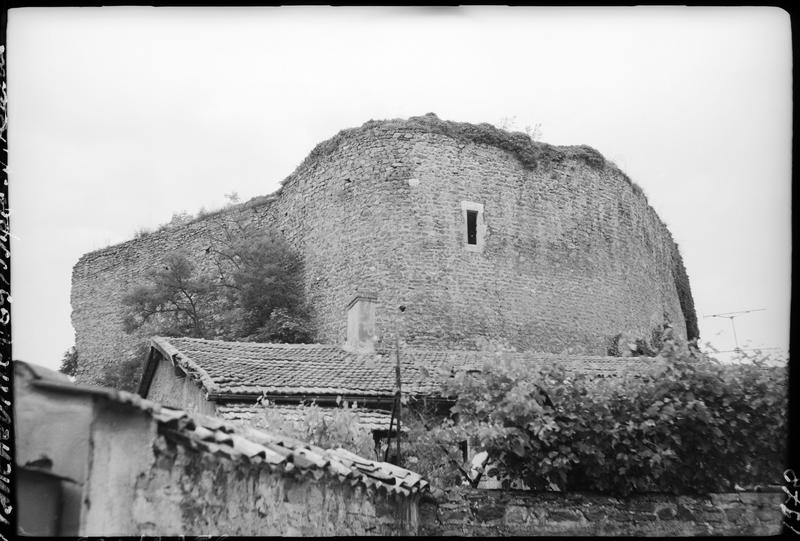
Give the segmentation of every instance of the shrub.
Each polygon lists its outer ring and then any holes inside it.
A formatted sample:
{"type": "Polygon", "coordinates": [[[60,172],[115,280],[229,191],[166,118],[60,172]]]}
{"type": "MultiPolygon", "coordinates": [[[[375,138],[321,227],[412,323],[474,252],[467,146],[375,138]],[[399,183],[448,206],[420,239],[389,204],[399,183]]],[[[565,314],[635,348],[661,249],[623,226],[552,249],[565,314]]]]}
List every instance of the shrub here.
{"type": "Polygon", "coordinates": [[[117,363],[111,364],[105,366],[97,382],[99,386],[109,387],[130,392],[136,392],[140,381],[143,369],[141,357],[134,357],[117,363]]]}
{"type": "Polygon", "coordinates": [[[151,234],[152,232],[153,231],[147,228],[138,228],[134,233],[134,239],[139,239],[144,238],[151,234]]]}
{"type": "MultiPolygon", "coordinates": [[[[424,421],[409,414],[402,424],[405,428],[401,437],[402,465],[421,475],[433,486],[444,487],[470,484],[469,466],[463,458],[462,445],[469,439],[462,427],[454,423],[452,419],[446,418],[434,423],[424,421]]],[[[403,411],[410,412],[410,408],[403,411]]]]}
{"type": "Polygon", "coordinates": [[[302,416],[297,420],[292,420],[283,415],[266,400],[260,400],[264,408],[264,419],[257,425],[266,427],[271,431],[325,448],[334,448],[341,447],[364,457],[376,457],[374,442],[370,430],[361,425],[355,403],[349,404],[345,401],[337,408],[321,408],[314,403],[298,405],[297,409],[302,416]]]}
{"type": "Polygon", "coordinates": [[[592,379],[583,374],[567,372],[563,366],[529,367],[509,362],[488,362],[480,376],[461,373],[445,389],[450,395],[458,397],[452,411],[458,415],[463,428],[489,453],[491,464],[489,474],[504,478],[507,487],[514,478],[537,490],[593,491],[620,494],[640,492],[702,493],[733,490],[734,484],[779,483],[785,460],[787,393],[785,371],[753,364],[727,367],[700,355],[696,350],[677,343],[668,332],[660,355],[644,373],[623,373],[620,377],[592,379]]]}

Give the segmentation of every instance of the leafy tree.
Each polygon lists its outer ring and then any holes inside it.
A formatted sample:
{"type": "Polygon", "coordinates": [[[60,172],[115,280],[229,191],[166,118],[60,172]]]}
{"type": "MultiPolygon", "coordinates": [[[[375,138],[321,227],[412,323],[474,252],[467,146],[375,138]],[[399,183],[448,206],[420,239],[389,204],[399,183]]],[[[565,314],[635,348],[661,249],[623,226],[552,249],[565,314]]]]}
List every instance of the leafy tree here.
{"type": "Polygon", "coordinates": [[[217,279],[226,300],[226,307],[234,318],[233,327],[226,333],[241,339],[264,341],[307,342],[311,338],[307,322],[308,310],[304,302],[301,279],[302,273],[301,261],[281,238],[262,232],[252,232],[245,229],[240,236],[230,236],[217,247],[209,248],[217,270],[217,279]]]}
{"type": "MultiPolygon", "coordinates": [[[[154,334],[240,341],[304,343],[312,341],[313,332],[310,323],[310,311],[303,296],[302,267],[300,260],[283,239],[271,233],[260,231],[242,219],[229,221],[223,216],[208,218],[217,220],[216,233],[211,235],[203,258],[192,258],[182,249],[167,254],[160,263],[146,273],[144,283],[133,288],[121,299],[125,310],[122,326],[127,333],[154,334]]],[[[135,388],[135,377],[140,374],[143,354],[130,361],[109,365],[101,378],[100,384],[123,388],[135,388]]]]}
{"type": "Polygon", "coordinates": [[[78,353],[76,347],[73,345],[65,352],[58,371],[69,376],[75,376],[77,372],[78,362],[78,353]]]}
{"type": "Polygon", "coordinates": [[[196,273],[195,267],[183,252],[178,251],[167,255],[159,268],[149,271],[147,277],[149,284],[137,287],[123,299],[123,304],[129,309],[124,321],[125,330],[130,333],[138,329],[147,323],[153,323],[163,334],[199,337],[205,336],[209,321],[204,309],[209,303],[213,285],[207,277],[196,273]]]}
{"type": "Polygon", "coordinates": [[[146,283],[133,289],[123,300],[126,310],[124,325],[126,332],[131,333],[145,328],[148,332],[176,336],[188,336],[215,339],[254,341],[310,342],[312,334],[309,324],[309,312],[303,298],[301,262],[285,241],[275,235],[255,230],[245,224],[236,222],[232,224],[221,224],[219,236],[212,239],[206,253],[210,263],[204,270],[197,267],[182,250],[169,253],[160,265],[147,273],[146,283]]]}

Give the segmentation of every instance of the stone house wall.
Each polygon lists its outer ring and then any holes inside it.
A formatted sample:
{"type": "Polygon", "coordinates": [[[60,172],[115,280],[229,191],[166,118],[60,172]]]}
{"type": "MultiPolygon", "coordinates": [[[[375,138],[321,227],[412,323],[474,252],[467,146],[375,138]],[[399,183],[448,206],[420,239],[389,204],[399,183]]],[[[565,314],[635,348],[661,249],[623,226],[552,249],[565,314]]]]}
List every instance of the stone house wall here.
{"type": "Polygon", "coordinates": [[[111,535],[139,536],[218,535],[249,536],[310,536],[391,535],[416,533],[417,497],[401,498],[337,480],[319,470],[309,472],[303,477],[293,473],[273,472],[262,464],[247,463],[239,459],[196,451],[157,433],[156,424],[143,413],[133,414],[127,409],[120,409],[112,406],[98,412],[92,431],[92,466],[87,485],[86,501],[81,533],[88,536],[111,535]]]}
{"type": "Polygon", "coordinates": [[[72,298],[81,379],[94,380],[103,365],[136,355],[143,336],[127,336],[122,330],[121,299],[167,252],[181,247],[197,259],[199,265],[208,264],[204,252],[220,221],[245,216],[263,227],[280,231],[304,260],[306,290],[313,307],[318,343],[345,343],[347,304],[359,290],[377,292],[376,326],[380,344],[392,345],[399,305],[407,306],[402,320],[403,338],[410,346],[443,349],[481,349],[491,344],[523,350],[605,354],[614,336],[623,331],[645,336],[668,315],[679,334],[686,335],[686,323],[676,284],[686,277],[670,232],[624,174],[597,155],[591,160],[566,150],[532,168],[499,146],[462,140],[400,122],[376,122],[345,131],[318,146],[271,198],[231,209],[208,218],[85,255],[74,267],[72,298]],[[465,250],[465,201],[482,205],[483,249],[465,250]]]}
{"type": "Polygon", "coordinates": [[[783,494],[778,492],[715,494],[704,496],[642,495],[620,498],[589,494],[563,493],[541,493],[460,488],[451,490],[435,499],[425,499],[420,506],[420,535],[481,536],[561,535],[590,536],[665,536],[731,535],[752,536],[778,535],[781,531],[783,494]]]}

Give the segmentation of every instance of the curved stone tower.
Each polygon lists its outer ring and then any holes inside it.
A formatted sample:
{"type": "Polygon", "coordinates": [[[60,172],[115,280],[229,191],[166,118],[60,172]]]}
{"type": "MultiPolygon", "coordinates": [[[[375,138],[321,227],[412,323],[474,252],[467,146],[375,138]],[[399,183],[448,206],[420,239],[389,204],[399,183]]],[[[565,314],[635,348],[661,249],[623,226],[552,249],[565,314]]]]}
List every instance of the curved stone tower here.
{"type": "Polygon", "coordinates": [[[83,256],[76,266],[73,275],[73,318],[83,373],[91,380],[94,367],[117,359],[139,339],[121,333],[121,295],[171,248],[188,247],[200,263],[216,222],[244,215],[266,228],[278,228],[304,259],[306,288],[315,313],[318,342],[344,344],[347,325],[346,307],[358,292],[376,293],[375,320],[379,343],[391,346],[397,325],[402,325],[402,340],[415,347],[438,349],[482,349],[490,345],[519,350],[604,354],[620,331],[646,336],[667,317],[681,336],[697,337],[697,326],[688,279],[675,242],[642,193],[625,175],[590,147],[557,147],[532,141],[522,133],[509,133],[486,124],[476,125],[448,122],[428,115],[405,120],[371,121],[358,128],[345,130],[317,146],[276,193],[174,230],[164,231],[83,256]],[[406,307],[399,323],[399,305],[406,307]]]}

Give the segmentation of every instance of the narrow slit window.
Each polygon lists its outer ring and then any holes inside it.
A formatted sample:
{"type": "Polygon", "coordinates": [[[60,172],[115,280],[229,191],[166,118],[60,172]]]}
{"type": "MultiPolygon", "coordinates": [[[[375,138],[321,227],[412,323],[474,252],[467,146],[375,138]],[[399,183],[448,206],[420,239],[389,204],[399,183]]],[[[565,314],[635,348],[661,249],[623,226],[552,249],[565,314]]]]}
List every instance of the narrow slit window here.
{"type": "Polygon", "coordinates": [[[467,243],[471,245],[477,245],[477,226],[478,210],[466,210],[467,226],[467,243]]]}
{"type": "Polygon", "coordinates": [[[486,226],[484,222],[484,204],[472,201],[461,201],[461,205],[462,213],[459,222],[459,228],[461,231],[463,245],[464,249],[470,252],[482,252],[485,240],[486,226]]]}

